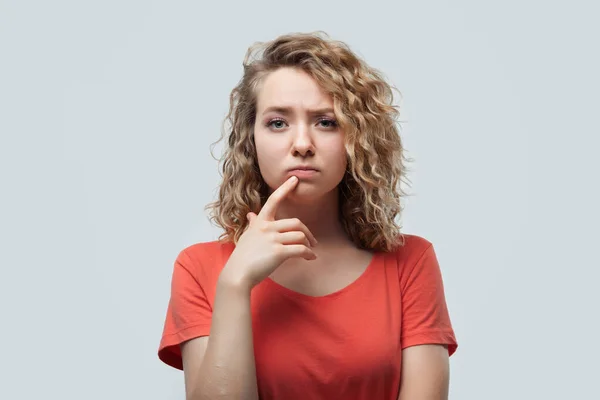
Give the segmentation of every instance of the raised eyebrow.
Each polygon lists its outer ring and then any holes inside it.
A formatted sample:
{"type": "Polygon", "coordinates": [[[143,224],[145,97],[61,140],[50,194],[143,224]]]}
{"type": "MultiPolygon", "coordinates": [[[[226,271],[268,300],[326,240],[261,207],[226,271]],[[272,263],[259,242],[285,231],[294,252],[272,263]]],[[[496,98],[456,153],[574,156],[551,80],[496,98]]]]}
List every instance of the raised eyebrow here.
{"type": "MultiPolygon", "coordinates": [[[[294,114],[292,108],[288,107],[272,106],[273,107],[268,107],[263,111],[263,115],[269,112],[275,112],[286,115],[294,114]]],[[[332,108],[327,107],[318,109],[308,110],[309,115],[319,115],[331,113],[332,114],[336,114],[332,108]]]]}

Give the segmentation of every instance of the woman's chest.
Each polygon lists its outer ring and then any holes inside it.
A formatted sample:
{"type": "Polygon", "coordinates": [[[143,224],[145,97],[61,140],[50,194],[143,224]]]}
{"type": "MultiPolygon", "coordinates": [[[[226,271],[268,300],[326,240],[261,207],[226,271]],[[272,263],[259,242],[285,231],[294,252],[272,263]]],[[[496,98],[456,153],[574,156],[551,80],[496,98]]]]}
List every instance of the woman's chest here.
{"type": "Polygon", "coordinates": [[[352,285],[363,277],[375,261],[379,258],[371,252],[357,249],[351,249],[344,252],[338,252],[334,254],[322,254],[317,261],[309,261],[301,259],[288,259],[283,263],[270,275],[269,279],[292,291],[309,296],[323,297],[339,291],[352,285]]]}
{"type": "Polygon", "coordinates": [[[362,390],[372,393],[392,393],[398,388],[401,364],[399,293],[393,288],[379,287],[377,292],[372,285],[376,280],[329,297],[316,298],[285,292],[285,288],[266,285],[263,291],[253,296],[253,335],[257,377],[262,390],[272,394],[289,398],[298,390],[318,390],[313,396],[326,394],[332,398],[342,398],[350,393],[358,393],[362,390]]]}

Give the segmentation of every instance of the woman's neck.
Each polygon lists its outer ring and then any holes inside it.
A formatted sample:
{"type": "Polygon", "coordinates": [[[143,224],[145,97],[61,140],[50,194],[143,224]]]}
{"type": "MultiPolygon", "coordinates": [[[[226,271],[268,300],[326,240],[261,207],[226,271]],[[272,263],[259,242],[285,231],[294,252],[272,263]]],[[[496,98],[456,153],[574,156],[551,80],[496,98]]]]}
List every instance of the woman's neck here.
{"type": "Polygon", "coordinates": [[[282,202],[276,214],[276,219],[298,218],[311,232],[321,244],[331,244],[343,242],[348,242],[349,240],[340,220],[339,213],[339,204],[337,190],[311,202],[295,202],[291,199],[287,199],[282,202]]]}

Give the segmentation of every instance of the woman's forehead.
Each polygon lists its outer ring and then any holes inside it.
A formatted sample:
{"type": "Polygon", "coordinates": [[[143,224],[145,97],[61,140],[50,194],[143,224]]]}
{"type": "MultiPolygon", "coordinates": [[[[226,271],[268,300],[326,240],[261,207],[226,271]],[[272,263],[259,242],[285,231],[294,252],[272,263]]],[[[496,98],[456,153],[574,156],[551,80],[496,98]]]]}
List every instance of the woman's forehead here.
{"type": "Polygon", "coordinates": [[[257,94],[257,111],[261,113],[268,109],[275,111],[282,111],[276,108],[287,110],[294,111],[312,112],[329,108],[333,108],[333,98],[325,92],[312,77],[303,71],[295,69],[283,68],[269,74],[264,80],[257,94]]]}

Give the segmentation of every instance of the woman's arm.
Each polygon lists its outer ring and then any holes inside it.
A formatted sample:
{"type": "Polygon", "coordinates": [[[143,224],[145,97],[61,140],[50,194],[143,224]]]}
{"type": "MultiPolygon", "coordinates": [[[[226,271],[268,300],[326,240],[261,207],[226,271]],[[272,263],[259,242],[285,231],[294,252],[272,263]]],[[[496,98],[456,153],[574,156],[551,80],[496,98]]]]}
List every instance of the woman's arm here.
{"type": "Polygon", "coordinates": [[[181,348],[184,370],[187,400],[217,399],[245,399],[258,400],[251,320],[250,301],[250,290],[230,279],[221,275],[217,285],[210,332],[210,337],[201,337],[182,344],[181,348]]]}
{"type": "Polygon", "coordinates": [[[398,400],[447,400],[449,387],[449,356],[447,346],[434,344],[427,344],[408,347],[402,351],[402,361],[400,391],[398,400]]]}
{"type": "Polygon", "coordinates": [[[203,343],[199,342],[182,350],[182,357],[185,357],[188,368],[184,367],[187,383],[186,394],[187,400],[212,399],[258,399],[255,361],[254,356],[250,300],[250,294],[253,287],[268,276],[286,260],[292,258],[316,259],[316,255],[311,248],[317,244],[315,237],[298,218],[276,219],[277,209],[286,196],[295,188],[299,181],[297,177],[292,176],[271,194],[258,215],[252,212],[247,213],[249,225],[239,239],[235,249],[219,275],[211,320],[210,335],[206,343],[206,351],[202,357],[203,343]]]}

